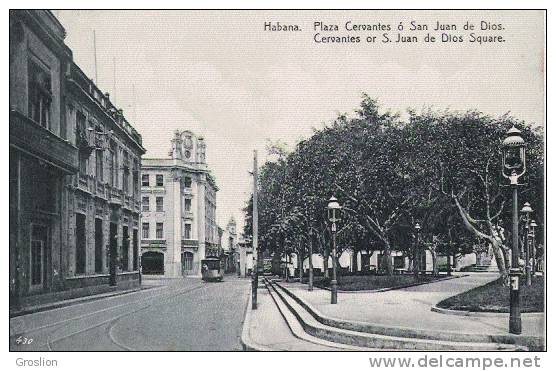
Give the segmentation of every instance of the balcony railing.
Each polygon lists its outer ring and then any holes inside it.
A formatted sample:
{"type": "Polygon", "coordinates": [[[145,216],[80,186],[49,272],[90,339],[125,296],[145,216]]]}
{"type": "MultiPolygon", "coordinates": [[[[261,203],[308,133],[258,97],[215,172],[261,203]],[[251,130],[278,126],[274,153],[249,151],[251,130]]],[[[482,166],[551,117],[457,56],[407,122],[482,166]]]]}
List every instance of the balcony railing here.
{"type": "Polygon", "coordinates": [[[194,248],[194,249],[198,248],[198,240],[188,239],[182,239],[182,248],[194,248]]]}
{"type": "Polygon", "coordinates": [[[166,240],[164,239],[142,239],[141,242],[141,247],[144,248],[166,248],[166,240]]]}
{"type": "Polygon", "coordinates": [[[10,111],[9,129],[10,145],[16,145],[31,153],[56,165],[70,173],[75,173],[78,169],[78,152],[77,148],[27,117],[20,112],[15,110],[10,111]]]}
{"type": "Polygon", "coordinates": [[[142,145],[142,137],[128,122],[123,115],[123,111],[116,108],[110,100],[109,94],[104,94],[94,83],[91,79],[89,79],[77,65],[72,64],[68,74],[66,75],[70,83],[76,86],[84,92],[101,107],[102,107],[108,116],[125,132],[136,142],[140,145],[142,145]]]}

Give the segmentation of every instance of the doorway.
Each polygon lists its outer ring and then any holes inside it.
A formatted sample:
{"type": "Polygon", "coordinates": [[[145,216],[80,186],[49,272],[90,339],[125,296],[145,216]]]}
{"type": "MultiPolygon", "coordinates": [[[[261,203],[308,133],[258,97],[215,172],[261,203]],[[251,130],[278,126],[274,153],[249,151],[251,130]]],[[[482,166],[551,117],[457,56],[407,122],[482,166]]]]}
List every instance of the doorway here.
{"type": "Polygon", "coordinates": [[[109,262],[110,284],[112,286],[116,286],[116,277],[117,255],[117,233],[118,225],[114,223],[110,223],[109,254],[109,262]]]}
{"type": "Polygon", "coordinates": [[[47,265],[49,249],[48,242],[48,229],[46,225],[31,224],[30,259],[30,290],[33,291],[42,290],[46,288],[47,276],[47,265]]]}
{"type": "Polygon", "coordinates": [[[103,255],[102,251],[103,241],[103,233],[102,229],[103,225],[102,220],[97,218],[95,221],[95,273],[102,273],[103,267],[102,255],[103,255]]]}

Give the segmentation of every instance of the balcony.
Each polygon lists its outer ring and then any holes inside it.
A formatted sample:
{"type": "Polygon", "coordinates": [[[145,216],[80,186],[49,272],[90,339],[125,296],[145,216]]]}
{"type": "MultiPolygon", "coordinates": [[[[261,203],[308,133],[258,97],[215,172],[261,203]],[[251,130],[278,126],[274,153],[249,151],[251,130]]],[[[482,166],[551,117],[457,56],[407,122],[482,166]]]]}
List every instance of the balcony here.
{"type": "Polygon", "coordinates": [[[41,126],[18,111],[10,110],[9,133],[10,144],[19,147],[41,159],[48,161],[69,173],[75,173],[78,169],[78,150],[67,141],[59,137],[41,126]]]}
{"type": "Polygon", "coordinates": [[[121,191],[115,188],[111,188],[109,192],[110,203],[116,205],[122,205],[122,198],[121,191]]]}
{"type": "Polygon", "coordinates": [[[182,239],[182,248],[188,248],[197,249],[198,247],[198,240],[186,239],[182,239]]]}
{"type": "Polygon", "coordinates": [[[151,239],[146,240],[145,239],[141,240],[141,248],[166,248],[166,240],[164,239],[157,239],[149,240],[151,239]]]}

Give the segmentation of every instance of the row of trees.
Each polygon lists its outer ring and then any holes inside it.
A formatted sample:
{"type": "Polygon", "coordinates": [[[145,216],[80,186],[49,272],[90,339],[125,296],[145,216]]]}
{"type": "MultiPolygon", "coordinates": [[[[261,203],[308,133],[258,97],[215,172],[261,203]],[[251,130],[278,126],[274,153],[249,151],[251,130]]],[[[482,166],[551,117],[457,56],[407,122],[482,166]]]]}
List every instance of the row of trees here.
{"type": "MultiPolygon", "coordinates": [[[[527,144],[527,185],[520,188],[520,200],[530,202],[537,213],[537,222],[543,225],[543,137],[539,128],[534,128],[508,115],[493,118],[476,111],[462,113],[426,111],[419,113],[409,109],[407,121],[400,119],[399,115],[380,111],[376,101],[364,95],[360,106],[351,117],[342,113],[333,122],[314,132],[310,138],[302,141],[289,153],[279,144],[268,146],[272,159],[261,166],[259,180],[259,238],[261,249],[275,253],[294,252],[302,258],[307,257],[309,244],[324,257],[325,275],[330,251],[330,226],[326,218],[327,201],[334,194],[343,206],[342,219],[338,233],[337,260],[344,251],[381,251],[385,257],[387,274],[392,274],[391,251],[402,251],[413,263],[414,224],[420,222],[422,245],[431,252],[436,270],[436,255],[443,254],[455,256],[491,246],[501,275],[507,275],[510,231],[511,215],[511,193],[506,180],[501,175],[501,142],[507,130],[513,125],[520,129],[527,144]]],[[[252,200],[246,207],[245,234],[251,234],[252,200]]]]}

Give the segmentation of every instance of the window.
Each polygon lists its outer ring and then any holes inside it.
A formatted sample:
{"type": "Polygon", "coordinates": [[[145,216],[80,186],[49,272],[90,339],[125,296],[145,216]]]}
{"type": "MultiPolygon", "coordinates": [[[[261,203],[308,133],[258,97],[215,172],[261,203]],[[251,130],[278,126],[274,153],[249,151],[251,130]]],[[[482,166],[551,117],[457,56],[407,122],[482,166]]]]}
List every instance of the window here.
{"type": "Polygon", "coordinates": [[[191,187],[192,182],[190,177],[185,177],[184,180],[184,187],[188,188],[192,188],[191,187]]]}
{"type": "Polygon", "coordinates": [[[109,179],[108,177],[108,182],[110,186],[113,186],[114,182],[114,169],[113,171],[114,165],[114,155],[112,149],[113,148],[110,148],[108,156],[108,172],[109,179]]]}
{"type": "Polygon", "coordinates": [[[162,239],[164,238],[163,227],[163,223],[156,223],[156,239],[162,239]]]}
{"type": "Polygon", "coordinates": [[[28,116],[34,121],[45,128],[50,129],[51,121],[52,85],[50,71],[47,71],[47,68],[42,68],[38,63],[33,60],[29,60],[28,65],[28,75],[29,79],[28,88],[28,116]]]}
{"type": "Polygon", "coordinates": [[[119,150],[117,145],[114,141],[113,146],[113,153],[112,151],[113,157],[113,182],[114,180],[113,186],[118,187],[119,187],[119,176],[118,169],[120,168],[119,161],[118,150],[119,150]]]}
{"type": "Polygon", "coordinates": [[[117,173],[118,165],[117,145],[115,142],[111,141],[110,146],[110,157],[109,161],[110,167],[110,185],[114,187],[118,187],[118,171],[117,173]]]}
{"type": "Polygon", "coordinates": [[[160,187],[164,185],[163,175],[161,174],[157,174],[156,177],[156,186],[159,186],[160,187]]]}
{"type": "Polygon", "coordinates": [[[191,224],[184,224],[184,239],[191,239],[191,224]]]}
{"type": "Polygon", "coordinates": [[[86,246],[85,215],[81,214],[76,214],[76,221],[75,238],[76,242],[75,244],[76,248],[75,263],[75,274],[81,274],[85,273],[86,265],[86,246]]]}
{"type": "Polygon", "coordinates": [[[128,153],[124,151],[123,154],[123,190],[125,194],[128,194],[129,190],[129,176],[130,170],[129,157],[128,153]]]}
{"type": "Polygon", "coordinates": [[[133,195],[134,197],[138,195],[139,193],[138,177],[139,173],[139,167],[138,162],[135,158],[133,161],[133,195]]]}
{"type": "Polygon", "coordinates": [[[145,239],[149,239],[149,231],[150,227],[149,223],[142,223],[142,238],[145,239]]]}
{"type": "Polygon", "coordinates": [[[145,187],[149,187],[149,174],[143,174],[142,177],[142,186],[145,187]]]}
{"type": "Polygon", "coordinates": [[[101,149],[97,149],[96,152],[96,174],[97,180],[101,181],[101,183],[104,179],[103,178],[103,150],[101,149]]]}
{"type": "Polygon", "coordinates": [[[163,210],[163,197],[156,197],[156,211],[158,212],[162,212],[163,210]]]}
{"type": "Polygon", "coordinates": [[[186,212],[190,212],[191,210],[191,199],[185,199],[184,202],[184,208],[186,212]]]}
{"type": "Polygon", "coordinates": [[[150,211],[150,197],[148,196],[143,196],[142,199],[142,211],[146,212],[150,211]]]}
{"type": "MultiPolygon", "coordinates": [[[[77,110],[76,117],[76,129],[77,137],[76,141],[85,143],[87,141],[86,136],[86,119],[85,115],[81,112],[77,110]]],[[[88,156],[84,153],[80,151],[79,154],[79,172],[83,175],[87,174],[87,170],[88,156]]]]}

